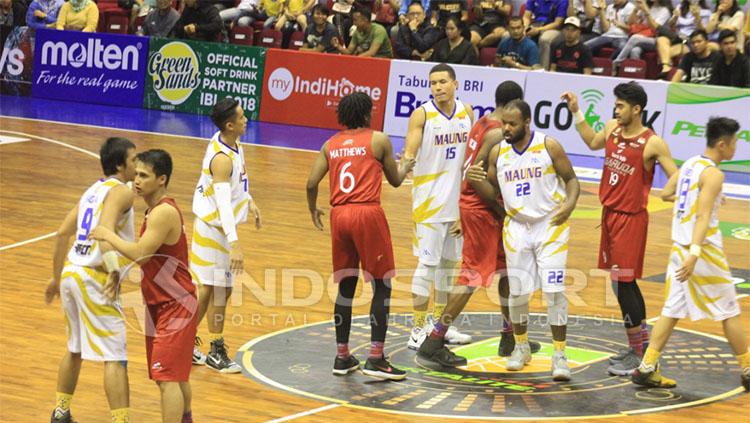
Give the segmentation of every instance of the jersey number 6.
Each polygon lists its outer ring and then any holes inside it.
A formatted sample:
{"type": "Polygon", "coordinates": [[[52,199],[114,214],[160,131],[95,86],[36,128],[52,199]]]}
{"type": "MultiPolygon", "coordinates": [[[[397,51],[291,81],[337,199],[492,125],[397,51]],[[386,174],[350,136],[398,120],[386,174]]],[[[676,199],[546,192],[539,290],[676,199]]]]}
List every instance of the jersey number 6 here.
{"type": "Polygon", "coordinates": [[[339,187],[341,191],[348,194],[352,192],[355,186],[355,179],[353,174],[346,171],[352,164],[351,162],[347,162],[342,168],[339,177],[339,187]]]}

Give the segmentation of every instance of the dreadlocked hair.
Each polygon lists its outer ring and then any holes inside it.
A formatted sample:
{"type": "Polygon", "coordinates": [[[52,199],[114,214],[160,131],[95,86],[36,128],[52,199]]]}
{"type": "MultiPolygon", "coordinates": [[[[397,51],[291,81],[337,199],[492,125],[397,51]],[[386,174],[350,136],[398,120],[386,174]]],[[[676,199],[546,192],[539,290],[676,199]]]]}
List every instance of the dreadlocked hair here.
{"type": "Polygon", "coordinates": [[[362,92],[354,92],[342,98],[337,109],[338,122],[342,125],[349,129],[353,129],[369,127],[372,108],[372,100],[368,95],[362,92]]]}

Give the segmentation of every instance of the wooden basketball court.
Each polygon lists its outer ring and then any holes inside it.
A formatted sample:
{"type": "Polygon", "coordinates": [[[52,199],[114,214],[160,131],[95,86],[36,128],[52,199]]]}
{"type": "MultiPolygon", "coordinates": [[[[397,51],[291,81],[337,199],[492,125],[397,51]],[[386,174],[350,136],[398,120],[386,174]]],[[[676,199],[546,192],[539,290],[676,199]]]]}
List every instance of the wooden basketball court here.
{"type": "MultiPolygon", "coordinates": [[[[44,305],[44,290],[50,277],[53,238],[33,239],[54,232],[68,210],[77,202],[81,193],[102,174],[96,154],[106,136],[124,136],[134,141],[139,149],[164,148],[172,154],[175,167],[169,189],[185,214],[188,237],[192,229],[191,201],[206,143],[192,138],[2,117],[0,121],[0,134],[27,140],[0,146],[0,336],[0,422],[46,422],[54,405],[57,365],[65,350],[65,329],[58,299],[50,306],[44,305]]],[[[329,232],[316,232],[309,218],[304,191],[308,171],[316,153],[249,145],[245,147],[251,191],[263,213],[264,226],[261,232],[246,224],[239,229],[248,274],[260,288],[250,291],[251,281],[235,291],[224,332],[231,354],[251,339],[295,326],[331,320],[333,305],[327,292],[309,306],[284,305],[282,269],[303,269],[316,272],[326,281],[331,273],[329,232]]],[[[306,412],[297,421],[436,421],[440,419],[362,409],[288,393],[242,375],[223,375],[205,367],[194,367],[191,377],[193,389],[193,414],[196,422],[261,422],[306,412]]],[[[596,266],[599,235],[597,185],[583,182],[578,209],[573,218],[568,266],[587,276],[584,282],[576,281],[569,313],[620,319],[619,309],[603,276],[589,276],[596,266]]],[[[134,422],[160,421],[159,389],[147,377],[143,336],[132,323],[128,330],[128,340],[131,416],[134,422]]],[[[642,422],[679,421],[736,422],[748,417],[748,395],[733,395],[726,399],[691,407],[615,419],[642,422]]],[[[395,189],[385,185],[382,199],[390,224],[398,268],[413,268],[417,264],[411,253],[410,187],[395,189]]],[[[102,367],[94,363],[84,364],[72,406],[73,415],[80,422],[109,422],[109,413],[102,385],[102,367]]],[[[651,215],[645,275],[657,275],[665,272],[669,248],[671,206],[653,197],[650,202],[651,215]]],[[[750,269],[747,241],[725,237],[725,250],[732,268],[750,269]]],[[[749,203],[730,199],[721,210],[721,219],[750,225],[749,203]]],[[[641,282],[650,318],[658,315],[663,301],[663,283],[641,282]]],[[[497,312],[495,287],[490,293],[481,290],[472,299],[466,311],[497,312]]],[[[395,281],[394,300],[401,300],[390,312],[408,313],[409,278],[395,281]]],[[[318,295],[304,278],[293,284],[293,298],[302,299],[318,295]]],[[[681,322],[681,327],[721,336],[720,324],[681,322]]],[[[750,300],[745,295],[740,301],[745,322],[750,322],[750,300]]],[[[145,208],[141,199],[136,200],[136,224],[139,228],[145,208]]],[[[319,205],[326,206],[328,186],[321,184],[319,205]]],[[[739,374],[736,367],[725,375],[739,387],[739,374]]],[[[531,311],[545,311],[537,295],[531,311]]],[[[622,330],[610,335],[619,342],[626,343],[622,330]]],[[[128,322],[138,322],[134,309],[128,310],[128,322]]],[[[368,313],[368,305],[355,308],[354,315],[368,313]]],[[[305,338],[288,348],[306,349],[305,338]]],[[[329,354],[332,366],[336,346],[331,342],[329,354]]],[[[207,332],[204,322],[198,331],[206,340],[207,332]]],[[[332,375],[319,384],[338,383],[332,375]]],[[[126,291],[139,292],[136,284],[128,284],[126,291]]],[[[397,347],[386,342],[386,350],[397,347]]]]}

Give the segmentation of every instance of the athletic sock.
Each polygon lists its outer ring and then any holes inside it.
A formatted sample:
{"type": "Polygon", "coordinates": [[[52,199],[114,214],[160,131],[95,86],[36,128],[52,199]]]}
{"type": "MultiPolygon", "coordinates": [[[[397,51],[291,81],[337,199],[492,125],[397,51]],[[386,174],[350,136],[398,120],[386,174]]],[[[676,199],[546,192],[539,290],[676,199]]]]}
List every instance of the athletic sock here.
{"type": "Polygon", "coordinates": [[[503,318],[503,325],[502,332],[505,333],[512,333],[513,331],[512,325],[510,321],[508,320],[509,319],[503,318]]]}
{"type": "Polygon", "coordinates": [[[337,343],[337,357],[342,359],[346,359],[350,356],[350,352],[348,347],[348,343],[337,343]]]}
{"type": "Polygon", "coordinates": [[[56,410],[60,410],[62,414],[70,409],[71,404],[73,396],[74,395],[60,392],[56,392],[56,410]]]}
{"type": "Polygon", "coordinates": [[[648,327],[646,323],[642,323],[641,326],[641,332],[640,332],[642,339],[642,348],[644,352],[648,347],[650,343],[650,336],[648,331],[648,327]]]}
{"type": "Polygon", "coordinates": [[[414,321],[414,327],[419,328],[423,328],[425,325],[426,321],[427,311],[419,311],[415,310],[413,313],[414,321]]]}
{"type": "Polygon", "coordinates": [[[190,411],[188,411],[184,413],[182,419],[182,423],[193,423],[192,412],[190,411]]]}
{"type": "Polygon", "coordinates": [[[629,346],[634,350],[635,354],[642,358],[644,349],[643,351],[642,331],[634,333],[628,332],[627,334],[629,346]]]}
{"type": "Polygon", "coordinates": [[[129,408],[126,407],[124,408],[115,409],[111,410],[111,418],[112,423],[129,423],[129,408]]]}
{"type": "Polygon", "coordinates": [[[212,333],[210,334],[211,340],[212,343],[223,342],[223,332],[221,333],[216,333],[218,334],[212,333]]]}
{"type": "Polygon", "coordinates": [[[645,352],[639,369],[644,372],[650,372],[654,371],[659,358],[661,353],[652,348],[648,348],[645,352]]]}
{"type": "Polygon", "coordinates": [[[384,355],[384,342],[378,341],[371,341],[371,344],[369,353],[369,357],[374,359],[378,359],[383,357],[384,355]]]}
{"type": "Polygon", "coordinates": [[[564,351],[566,346],[566,340],[560,341],[553,340],[553,345],[555,353],[556,352],[560,351],[564,351]]]}
{"type": "Polygon", "coordinates": [[[430,334],[430,338],[437,339],[443,339],[449,327],[448,325],[444,325],[444,324],[438,321],[435,325],[431,333],[430,334]]]}
{"type": "Polygon", "coordinates": [[[750,351],[748,351],[743,354],[737,355],[737,360],[739,363],[741,369],[743,370],[747,368],[750,368],[750,351]]]}
{"type": "Polygon", "coordinates": [[[516,344],[521,343],[528,343],[528,332],[525,333],[520,335],[516,334],[514,334],[514,339],[515,337],[516,344]]]}
{"type": "Polygon", "coordinates": [[[434,323],[440,321],[440,319],[446,307],[446,304],[441,304],[435,303],[433,309],[432,315],[434,323]]]}

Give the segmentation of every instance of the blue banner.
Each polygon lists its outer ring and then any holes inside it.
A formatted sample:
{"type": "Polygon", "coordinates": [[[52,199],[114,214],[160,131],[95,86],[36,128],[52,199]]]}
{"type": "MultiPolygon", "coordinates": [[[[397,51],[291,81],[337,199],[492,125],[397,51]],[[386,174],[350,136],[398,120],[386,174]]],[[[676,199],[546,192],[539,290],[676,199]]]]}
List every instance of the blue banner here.
{"type": "Polygon", "coordinates": [[[149,38],[136,36],[101,33],[87,33],[71,31],[39,30],[36,37],[32,95],[35,97],[121,106],[142,107],[143,101],[145,70],[149,47],[149,38]]]}

